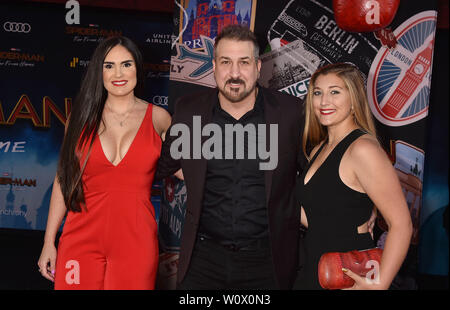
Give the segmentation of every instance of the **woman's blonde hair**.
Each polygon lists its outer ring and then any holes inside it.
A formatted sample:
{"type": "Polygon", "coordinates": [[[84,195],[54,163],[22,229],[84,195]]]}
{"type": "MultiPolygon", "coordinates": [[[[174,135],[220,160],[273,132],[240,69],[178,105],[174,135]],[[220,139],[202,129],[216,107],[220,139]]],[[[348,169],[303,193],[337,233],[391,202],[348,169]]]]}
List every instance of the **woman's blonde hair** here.
{"type": "Polygon", "coordinates": [[[354,113],[354,119],[356,124],[368,133],[376,137],[376,130],[371,111],[368,102],[364,80],[361,73],[353,64],[345,63],[337,63],[324,66],[318,69],[312,76],[309,82],[308,91],[306,99],[305,116],[305,125],[303,133],[303,139],[302,143],[303,151],[307,158],[310,159],[307,153],[307,148],[311,149],[327,137],[327,128],[321,125],[314,112],[312,100],[313,98],[313,91],[317,78],[322,75],[333,74],[341,78],[349,92],[354,113]]]}

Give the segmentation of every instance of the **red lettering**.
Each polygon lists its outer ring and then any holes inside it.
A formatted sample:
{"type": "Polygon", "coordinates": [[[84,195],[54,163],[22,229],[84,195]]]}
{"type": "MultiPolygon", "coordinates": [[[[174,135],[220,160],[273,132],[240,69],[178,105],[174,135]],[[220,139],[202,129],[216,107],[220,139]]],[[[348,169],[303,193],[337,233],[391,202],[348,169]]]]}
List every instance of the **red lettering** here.
{"type": "Polygon", "coordinates": [[[1,102],[0,103],[0,125],[6,124],[4,118],[3,110],[1,102]]]}
{"type": "Polygon", "coordinates": [[[35,127],[42,127],[42,125],[38,115],[37,114],[29,99],[27,95],[22,95],[18,102],[14,108],[7,122],[10,125],[16,124],[15,123],[18,118],[25,119],[31,119],[35,127]]]}
{"type": "MultiPolygon", "coordinates": [[[[50,123],[51,115],[50,110],[61,122],[61,123],[65,124],[67,120],[67,113],[65,117],[60,110],[58,108],[48,96],[43,97],[43,126],[46,127],[50,127],[50,123]]],[[[66,114],[67,112],[67,107],[66,109],[66,114]]]]}

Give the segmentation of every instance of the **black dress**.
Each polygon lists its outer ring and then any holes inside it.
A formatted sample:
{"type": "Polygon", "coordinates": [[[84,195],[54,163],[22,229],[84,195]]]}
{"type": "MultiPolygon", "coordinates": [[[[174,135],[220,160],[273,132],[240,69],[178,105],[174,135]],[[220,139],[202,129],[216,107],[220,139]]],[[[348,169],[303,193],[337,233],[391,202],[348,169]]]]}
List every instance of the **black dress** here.
{"type": "Polygon", "coordinates": [[[307,172],[314,161],[322,150],[325,143],[321,146],[304,171],[297,179],[296,193],[299,206],[303,206],[308,222],[308,228],[302,243],[303,250],[300,254],[303,264],[300,268],[299,274],[293,289],[322,289],[318,280],[318,263],[322,254],[328,252],[345,252],[353,250],[362,250],[371,248],[375,246],[370,233],[358,234],[357,227],[367,222],[372,212],[373,204],[367,194],[356,191],[350,188],[343,183],[339,175],[339,166],[343,155],[351,143],[365,133],[357,128],[347,135],[332,151],[310,179],[304,186],[304,179],[307,172]]]}

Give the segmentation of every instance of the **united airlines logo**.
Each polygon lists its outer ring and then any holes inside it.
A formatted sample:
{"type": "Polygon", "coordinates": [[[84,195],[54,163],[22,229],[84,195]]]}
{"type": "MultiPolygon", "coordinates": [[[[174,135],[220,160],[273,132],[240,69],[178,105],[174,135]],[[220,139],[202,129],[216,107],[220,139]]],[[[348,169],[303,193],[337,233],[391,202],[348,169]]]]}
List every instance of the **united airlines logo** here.
{"type": "Polygon", "coordinates": [[[171,66],[170,79],[184,82],[188,82],[202,85],[210,87],[214,87],[216,86],[213,74],[213,65],[212,63],[213,59],[214,41],[206,36],[201,36],[202,45],[204,48],[200,50],[194,50],[183,44],[176,44],[177,55],[171,58],[171,66]]]}
{"type": "Polygon", "coordinates": [[[431,79],[432,61],[437,12],[432,10],[422,12],[410,18],[397,28],[394,33],[398,41],[397,46],[393,49],[382,47],[373,61],[367,84],[369,103],[373,114],[379,121],[386,125],[395,127],[413,123],[427,116],[428,110],[431,79]]]}

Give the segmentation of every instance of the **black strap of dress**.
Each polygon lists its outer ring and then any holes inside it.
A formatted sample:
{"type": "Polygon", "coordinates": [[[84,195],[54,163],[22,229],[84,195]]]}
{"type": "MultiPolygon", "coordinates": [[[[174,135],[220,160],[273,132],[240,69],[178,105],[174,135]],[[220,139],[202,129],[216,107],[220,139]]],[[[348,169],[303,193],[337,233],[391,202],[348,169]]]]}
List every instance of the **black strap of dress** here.
{"type": "MultiPolygon", "coordinates": [[[[340,153],[345,152],[349,145],[358,138],[367,133],[362,130],[358,128],[354,130],[345,136],[335,147],[331,152],[334,153],[340,153]]],[[[328,141],[328,135],[326,139],[323,143],[319,149],[314,155],[310,162],[309,162],[308,166],[306,170],[307,171],[316,159],[317,157],[321,152],[325,145],[328,141]]],[[[339,155],[338,158],[342,157],[343,153],[340,157],[339,155]]]]}

